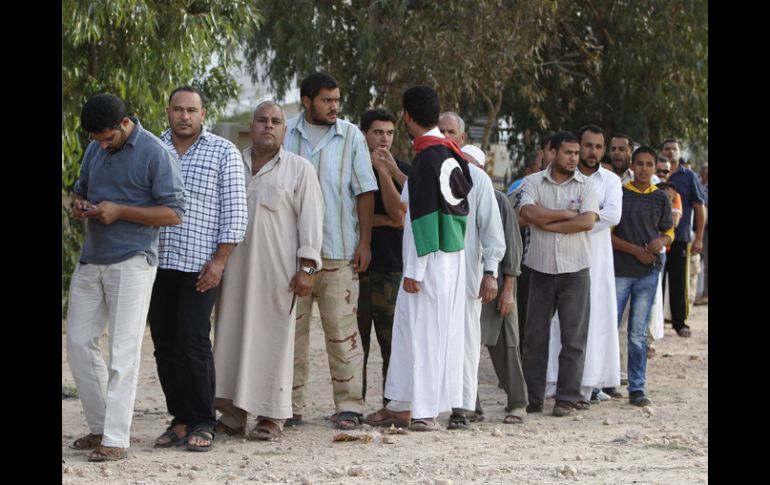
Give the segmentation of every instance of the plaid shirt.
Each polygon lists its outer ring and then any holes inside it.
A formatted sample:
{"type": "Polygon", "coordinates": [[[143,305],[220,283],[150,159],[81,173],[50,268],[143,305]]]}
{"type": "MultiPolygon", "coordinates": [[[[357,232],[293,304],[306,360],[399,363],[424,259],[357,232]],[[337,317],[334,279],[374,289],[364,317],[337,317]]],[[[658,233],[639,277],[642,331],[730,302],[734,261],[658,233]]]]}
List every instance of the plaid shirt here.
{"type": "MultiPolygon", "coordinates": [[[[160,232],[160,268],[197,273],[213,256],[219,244],[226,243],[236,244],[243,240],[248,220],[245,189],[245,179],[240,152],[233,143],[202,128],[200,135],[194,144],[179,158],[185,187],[186,211],[182,224],[163,227],[160,232]]],[[[161,140],[175,153],[169,128],[160,136],[161,140]]]]}

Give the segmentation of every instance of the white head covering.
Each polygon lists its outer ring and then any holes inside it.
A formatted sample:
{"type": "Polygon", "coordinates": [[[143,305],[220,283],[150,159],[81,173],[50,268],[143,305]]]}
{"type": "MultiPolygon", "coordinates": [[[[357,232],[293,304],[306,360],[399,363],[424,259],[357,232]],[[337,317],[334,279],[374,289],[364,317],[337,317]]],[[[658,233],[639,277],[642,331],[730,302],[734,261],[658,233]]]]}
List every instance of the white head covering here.
{"type": "Polygon", "coordinates": [[[484,152],[478,147],[474,145],[469,144],[462,146],[461,151],[469,155],[475,159],[481,166],[485,166],[486,157],[484,152]]]}

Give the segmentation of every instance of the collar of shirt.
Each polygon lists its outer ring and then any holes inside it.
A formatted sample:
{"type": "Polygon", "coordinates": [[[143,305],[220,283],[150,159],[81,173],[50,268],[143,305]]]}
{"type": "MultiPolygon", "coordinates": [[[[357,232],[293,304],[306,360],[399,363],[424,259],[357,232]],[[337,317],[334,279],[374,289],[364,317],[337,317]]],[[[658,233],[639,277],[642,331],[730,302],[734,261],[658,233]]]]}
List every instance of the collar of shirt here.
{"type": "MultiPolygon", "coordinates": [[[[205,126],[201,125],[201,130],[198,137],[194,143],[188,149],[183,156],[191,152],[191,150],[207,140],[209,132],[206,130],[205,126]]],[[[163,132],[159,138],[164,142],[173,148],[173,142],[171,136],[171,129],[169,128],[163,132]]]]}
{"type": "Polygon", "coordinates": [[[585,183],[587,179],[585,175],[584,175],[576,168],[571,177],[564,181],[560,183],[555,181],[552,176],[553,164],[550,164],[543,172],[543,179],[546,179],[552,183],[556,185],[560,185],[568,183],[574,180],[581,183],[585,183]]]}
{"type": "MultiPolygon", "coordinates": [[[[298,117],[298,120],[295,126],[290,128],[291,131],[297,130],[302,136],[304,138],[309,141],[309,137],[307,133],[307,122],[305,118],[304,113],[298,117]]],[[[341,123],[339,119],[331,126],[332,136],[343,136],[343,128],[341,123]]]]}
{"type": "Polygon", "coordinates": [[[132,116],[128,118],[135,124],[134,128],[126,140],[125,144],[132,146],[130,147],[135,147],[137,141],[139,136],[139,132],[143,129],[137,117],[132,116]]]}
{"type": "Polygon", "coordinates": [[[653,184],[651,184],[648,188],[643,191],[634,186],[632,182],[628,182],[622,186],[634,192],[642,194],[643,194],[651,193],[659,189],[653,184]]]}
{"type": "MultiPolygon", "coordinates": [[[[283,147],[281,146],[275,156],[266,163],[254,177],[264,175],[273,169],[281,161],[284,151],[283,147]]],[[[242,151],[242,157],[247,168],[247,172],[251,177],[252,167],[252,160],[253,144],[242,151]]]]}

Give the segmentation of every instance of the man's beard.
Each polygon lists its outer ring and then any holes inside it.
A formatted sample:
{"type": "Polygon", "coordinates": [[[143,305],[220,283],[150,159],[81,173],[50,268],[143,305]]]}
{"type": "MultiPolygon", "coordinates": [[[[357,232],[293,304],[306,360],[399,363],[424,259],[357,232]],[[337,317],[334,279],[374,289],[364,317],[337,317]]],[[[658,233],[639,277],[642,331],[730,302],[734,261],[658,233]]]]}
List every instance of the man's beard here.
{"type": "Polygon", "coordinates": [[[311,107],[311,118],[315,124],[330,126],[334,125],[335,123],[336,122],[331,122],[322,117],[318,116],[316,111],[311,107]]]}

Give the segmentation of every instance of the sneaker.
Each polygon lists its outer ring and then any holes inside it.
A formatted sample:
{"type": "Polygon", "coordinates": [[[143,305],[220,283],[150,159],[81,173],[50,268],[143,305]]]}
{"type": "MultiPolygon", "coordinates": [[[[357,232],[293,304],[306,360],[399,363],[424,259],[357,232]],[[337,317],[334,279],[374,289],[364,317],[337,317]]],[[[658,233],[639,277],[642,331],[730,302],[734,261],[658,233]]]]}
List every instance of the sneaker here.
{"type": "Polygon", "coordinates": [[[564,401],[558,400],[555,405],[552,412],[552,415],[558,417],[563,417],[572,414],[574,408],[573,404],[568,401],[564,401]]]}
{"type": "Polygon", "coordinates": [[[643,407],[652,404],[651,399],[645,395],[644,391],[632,391],[629,395],[629,403],[636,406],[643,407]]]}
{"type": "Polygon", "coordinates": [[[526,408],[526,412],[529,413],[542,413],[543,411],[543,404],[541,403],[530,403],[526,408]]]}
{"type": "MultiPolygon", "coordinates": [[[[602,389],[603,393],[613,399],[621,399],[624,397],[623,394],[614,387],[606,387],[602,389]]],[[[626,384],[627,386],[627,381],[626,384]]]]}
{"type": "MultiPolygon", "coordinates": [[[[613,398],[602,390],[596,394],[596,396],[599,402],[604,401],[608,401],[612,399],[613,398]]],[[[592,400],[590,404],[594,404],[592,400]]]]}

